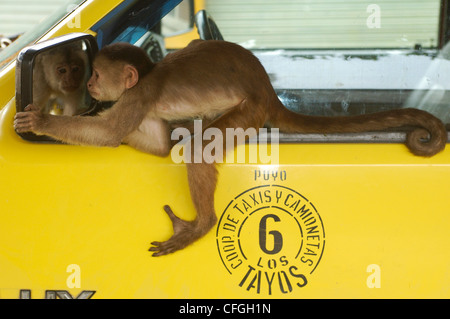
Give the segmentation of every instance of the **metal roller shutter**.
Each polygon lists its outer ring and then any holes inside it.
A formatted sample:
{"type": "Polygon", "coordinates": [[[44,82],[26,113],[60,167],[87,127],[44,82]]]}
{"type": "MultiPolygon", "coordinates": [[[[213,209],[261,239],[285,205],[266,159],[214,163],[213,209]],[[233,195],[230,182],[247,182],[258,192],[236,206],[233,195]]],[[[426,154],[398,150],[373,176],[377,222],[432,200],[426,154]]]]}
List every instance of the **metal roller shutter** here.
{"type": "Polygon", "coordinates": [[[388,0],[367,1],[355,0],[215,0],[205,0],[206,8],[218,25],[225,39],[243,44],[248,47],[263,48],[411,48],[417,45],[424,47],[433,47],[437,45],[440,0],[412,0],[408,1],[388,0]]]}

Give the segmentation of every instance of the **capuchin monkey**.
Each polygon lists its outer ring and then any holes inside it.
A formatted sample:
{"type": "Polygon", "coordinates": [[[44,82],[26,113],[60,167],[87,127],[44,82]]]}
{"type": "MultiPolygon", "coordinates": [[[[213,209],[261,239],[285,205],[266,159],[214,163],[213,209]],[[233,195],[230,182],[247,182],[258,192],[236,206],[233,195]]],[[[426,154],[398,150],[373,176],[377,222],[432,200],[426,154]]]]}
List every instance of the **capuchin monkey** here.
{"type": "Polygon", "coordinates": [[[37,56],[33,71],[33,104],[40,108],[41,112],[46,113],[50,113],[54,102],[60,103],[63,109],[62,115],[74,115],[81,109],[83,100],[85,96],[85,79],[86,67],[88,64],[86,53],[82,51],[79,43],[75,43],[41,53],[37,56]]]}
{"type": "MultiPolygon", "coordinates": [[[[194,40],[185,48],[168,55],[159,63],[153,65],[144,51],[129,44],[117,43],[106,47],[99,52],[93,64],[93,73],[87,85],[91,96],[100,101],[115,101],[114,106],[92,117],[70,116],[54,116],[38,112],[35,106],[29,105],[24,112],[16,113],[14,125],[17,132],[33,132],[39,135],[46,135],[71,144],[118,147],[122,142],[141,151],[160,156],[168,156],[171,144],[169,122],[200,118],[208,120],[209,126],[220,129],[223,134],[224,155],[226,145],[234,145],[226,142],[226,128],[260,128],[266,124],[285,132],[308,133],[337,133],[370,131],[407,126],[416,127],[407,136],[406,145],[413,154],[421,156],[431,156],[443,150],[447,140],[447,133],[441,121],[428,113],[417,109],[400,109],[373,114],[344,117],[320,117],[297,114],[286,109],[278,98],[261,63],[251,52],[235,44],[223,41],[210,41],[194,40]]],[[[150,250],[154,257],[169,254],[185,247],[204,235],[214,226],[217,220],[214,208],[214,195],[217,179],[215,163],[207,163],[203,158],[201,163],[186,163],[191,197],[198,216],[192,221],[186,221],[177,217],[167,205],[163,207],[173,223],[174,235],[165,242],[153,242],[150,250]]]]}

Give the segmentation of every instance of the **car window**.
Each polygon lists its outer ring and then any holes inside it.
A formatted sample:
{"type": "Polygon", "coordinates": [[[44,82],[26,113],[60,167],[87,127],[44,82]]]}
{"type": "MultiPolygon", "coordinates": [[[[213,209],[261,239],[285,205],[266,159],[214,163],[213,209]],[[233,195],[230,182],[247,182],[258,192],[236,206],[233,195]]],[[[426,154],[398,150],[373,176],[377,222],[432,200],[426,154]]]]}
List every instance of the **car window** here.
{"type": "Polygon", "coordinates": [[[193,28],[193,0],[144,0],[140,1],[134,0],[129,0],[120,5],[108,15],[93,26],[91,30],[97,33],[97,40],[99,48],[101,48],[108,44],[116,42],[127,42],[141,47],[146,50],[153,62],[158,62],[167,54],[164,38],[179,33],[186,32],[193,28]]]}
{"type": "Polygon", "coordinates": [[[414,0],[407,3],[399,1],[361,2],[347,0],[338,2],[297,0],[291,1],[268,0],[263,3],[247,0],[226,2],[218,0],[206,0],[205,4],[207,12],[212,16],[226,40],[236,42],[253,51],[264,65],[281,100],[289,108],[302,113],[317,115],[354,115],[405,107],[414,107],[429,111],[446,123],[450,123],[450,112],[448,47],[443,36],[445,32],[440,13],[441,0],[414,0]]]}
{"type": "Polygon", "coordinates": [[[170,37],[176,35],[185,33],[191,30],[194,26],[194,0],[184,0],[166,15],[161,21],[160,32],[165,38],[170,37]]]}

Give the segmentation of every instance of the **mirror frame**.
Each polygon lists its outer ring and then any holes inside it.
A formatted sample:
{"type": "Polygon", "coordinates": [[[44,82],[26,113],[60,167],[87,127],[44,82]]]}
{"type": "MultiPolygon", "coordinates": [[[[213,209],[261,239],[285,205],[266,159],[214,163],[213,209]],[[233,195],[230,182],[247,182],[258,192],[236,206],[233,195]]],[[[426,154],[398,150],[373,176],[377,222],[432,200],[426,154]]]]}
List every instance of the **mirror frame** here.
{"type": "MultiPolygon", "coordinates": [[[[94,36],[84,33],[73,33],[53,38],[24,48],[20,52],[17,58],[16,65],[16,112],[22,112],[27,105],[33,102],[33,68],[36,56],[39,54],[57,47],[75,42],[84,40],[87,46],[87,51],[89,63],[92,63],[94,57],[98,50],[98,46],[94,36]]],[[[24,139],[30,141],[56,141],[48,136],[39,136],[29,132],[27,133],[16,133],[24,139]]],[[[89,110],[84,113],[88,113],[92,110],[89,110]]]]}

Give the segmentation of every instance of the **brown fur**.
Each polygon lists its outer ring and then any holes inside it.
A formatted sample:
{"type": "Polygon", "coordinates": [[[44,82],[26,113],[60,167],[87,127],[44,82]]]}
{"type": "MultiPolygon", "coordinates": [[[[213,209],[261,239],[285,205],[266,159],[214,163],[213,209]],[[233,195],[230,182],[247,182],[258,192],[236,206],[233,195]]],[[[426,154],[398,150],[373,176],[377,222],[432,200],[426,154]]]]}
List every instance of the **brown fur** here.
{"type": "MultiPolygon", "coordinates": [[[[170,54],[159,63],[150,67],[152,71],[139,79],[139,70],[129,62],[120,59],[112,60],[111,55],[100,53],[94,63],[94,72],[88,84],[91,94],[102,100],[118,99],[113,107],[94,117],[57,117],[33,112],[33,106],[16,115],[15,127],[18,132],[32,131],[38,134],[44,134],[69,143],[102,146],[117,146],[124,142],[142,151],[162,156],[168,155],[170,150],[169,122],[201,117],[212,121],[208,126],[218,128],[223,132],[228,128],[261,128],[266,122],[287,132],[325,133],[356,132],[377,130],[408,125],[420,128],[408,135],[407,146],[416,155],[430,156],[444,149],[448,134],[441,122],[427,112],[411,109],[403,109],[369,115],[350,117],[314,117],[294,113],[288,110],[280,103],[264,69],[256,57],[238,45],[222,41],[204,41],[196,40],[184,49],[170,54]],[[420,138],[428,138],[425,142],[420,138]]],[[[197,218],[191,222],[184,221],[175,216],[169,206],[164,207],[173,224],[174,235],[166,242],[153,242],[154,256],[168,254],[187,246],[208,232],[216,222],[214,207],[214,195],[217,179],[217,173],[214,164],[203,163],[187,164],[188,178],[192,199],[197,212],[197,218]]],[[[122,56],[132,56],[138,48],[121,44],[122,56]]],[[[147,60],[143,65],[149,65],[147,60]]]]}

